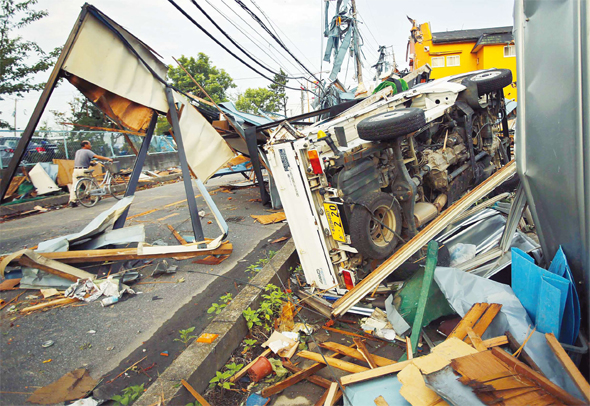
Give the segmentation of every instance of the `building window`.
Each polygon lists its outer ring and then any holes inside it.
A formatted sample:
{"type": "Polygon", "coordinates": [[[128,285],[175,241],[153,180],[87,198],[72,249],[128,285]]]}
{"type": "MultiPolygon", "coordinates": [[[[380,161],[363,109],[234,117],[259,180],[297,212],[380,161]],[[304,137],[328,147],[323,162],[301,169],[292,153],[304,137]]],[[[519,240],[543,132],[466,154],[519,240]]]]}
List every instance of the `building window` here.
{"type": "Polygon", "coordinates": [[[443,67],[445,67],[445,58],[443,57],[431,57],[432,68],[443,67]]]}
{"type": "Polygon", "coordinates": [[[504,47],[504,57],[515,57],[516,55],[515,45],[509,45],[504,47]]]}
{"type": "Polygon", "coordinates": [[[460,66],[460,55],[453,55],[451,56],[447,56],[447,65],[448,67],[453,66],[460,66]]]}

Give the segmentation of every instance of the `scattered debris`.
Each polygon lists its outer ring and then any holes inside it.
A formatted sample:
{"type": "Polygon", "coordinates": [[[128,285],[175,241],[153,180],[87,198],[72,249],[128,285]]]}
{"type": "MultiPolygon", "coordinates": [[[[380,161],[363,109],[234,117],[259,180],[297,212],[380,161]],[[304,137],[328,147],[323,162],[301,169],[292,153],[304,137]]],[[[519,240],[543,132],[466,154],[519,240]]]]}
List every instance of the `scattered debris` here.
{"type": "Polygon", "coordinates": [[[286,216],[284,212],[280,212],[269,215],[251,215],[252,219],[253,218],[260,223],[264,225],[282,222],[286,220],[286,216]]]}

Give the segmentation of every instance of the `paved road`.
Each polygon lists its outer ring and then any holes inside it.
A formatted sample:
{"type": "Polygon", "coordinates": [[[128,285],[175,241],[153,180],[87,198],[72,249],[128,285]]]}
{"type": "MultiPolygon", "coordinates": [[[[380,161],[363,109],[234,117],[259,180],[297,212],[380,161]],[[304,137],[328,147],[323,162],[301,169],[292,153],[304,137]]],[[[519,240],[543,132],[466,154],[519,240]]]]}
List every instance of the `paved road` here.
{"type": "MultiPolygon", "coordinates": [[[[238,279],[246,279],[245,267],[266,255],[267,250],[278,250],[281,244],[270,244],[270,240],[289,233],[284,224],[262,225],[253,222],[250,214],[270,214],[260,203],[248,201],[260,197],[256,188],[236,190],[233,195],[216,191],[213,198],[230,226],[229,240],[233,243],[234,251],[229,259],[216,266],[197,265],[190,260],[180,261],[168,260],[169,264],[179,264],[177,275],[160,277],[156,282],[175,282],[184,277],[185,283],[162,283],[133,285],[138,294],[113,306],[104,308],[97,302],[84,305],[65,307],[23,316],[8,313],[6,308],[0,314],[0,373],[0,390],[4,392],[0,399],[1,404],[23,404],[27,394],[7,394],[6,392],[31,392],[52,382],[71,370],[81,367],[87,368],[96,380],[106,374],[105,382],[144,356],[143,367],[155,365],[147,374],[128,373],[109,385],[102,384],[99,391],[103,398],[108,398],[130,384],[149,383],[147,375],[153,376],[164,369],[183,350],[183,344],[173,340],[178,337],[178,330],[194,326],[196,334],[208,323],[206,309],[225,292],[235,293],[242,286],[232,280],[201,274],[195,272],[209,272],[228,275],[238,279]],[[48,348],[42,348],[41,343],[51,339],[56,343],[48,348]],[[164,351],[169,351],[169,358],[159,354],[164,351]]],[[[80,230],[96,215],[114,203],[114,199],[106,199],[93,208],[63,209],[0,224],[0,252],[12,252],[25,246],[32,246],[41,241],[80,230]]],[[[186,201],[169,207],[163,206],[186,198],[182,183],[175,183],[138,192],[130,211],[130,216],[154,209],[158,211],[130,220],[127,224],[145,224],[147,243],[162,240],[171,245],[177,244],[166,225],[171,224],[182,234],[190,234],[190,223],[186,201]]],[[[206,237],[216,237],[220,232],[202,198],[197,198],[198,207],[208,212],[202,222],[206,237]]],[[[219,185],[243,180],[243,177],[224,177],[210,182],[207,186],[210,191],[218,189],[219,185]]],[[[143,270],[143,282],[156,280],[149,277],[158,260],[143,270]]],[[[0,297],[6,300],[16,296],[17,292],[1,292],[0,297]]],[[[37,292],[30,290],[20,298],[37,292]]],[[[107,271],[108,267],[102,266],[101,272],[107,271]]]]}

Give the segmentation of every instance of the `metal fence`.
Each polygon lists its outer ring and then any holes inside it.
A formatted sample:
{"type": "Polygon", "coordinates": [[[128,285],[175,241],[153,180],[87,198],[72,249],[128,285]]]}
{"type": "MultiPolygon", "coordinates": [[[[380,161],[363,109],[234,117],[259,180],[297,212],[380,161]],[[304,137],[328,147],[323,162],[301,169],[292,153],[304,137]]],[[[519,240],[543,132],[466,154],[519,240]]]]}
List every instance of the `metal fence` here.
{"type": "MultiPolygon", "coordinates": [[[[74,159],[75,153],[80,148],[82,140],[87,140],[91,142],[93,152],[99,155],[111,158],[130,156],[135,156],[123,133],[96,131],[45,131],[41,130],[35,132],[21,160],[21,166],[32,166],[39,162],[51,162],[55,159],[74,159]]],[[[0,169],[6,168],[14,156],[14,152],[21,137],[21,131],[0,130],[0,169]]],[[[171,136],[153,136],[149,149],[147,154],[154,154],[176,151],[176,145],[171,136]]],[[[143,137],[127,134],[128,138],[137,150],[140,149],[143,137]]]]}

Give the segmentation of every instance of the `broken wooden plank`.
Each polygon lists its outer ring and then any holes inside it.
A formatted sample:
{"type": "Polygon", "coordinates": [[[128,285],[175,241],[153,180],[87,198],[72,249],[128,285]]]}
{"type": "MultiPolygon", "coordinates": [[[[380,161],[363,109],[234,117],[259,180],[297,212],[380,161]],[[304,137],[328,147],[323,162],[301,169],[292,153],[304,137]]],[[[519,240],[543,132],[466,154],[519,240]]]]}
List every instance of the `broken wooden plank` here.
{"type": "MultiPolygon", "coordinates": [[[[499,313],[503,305],[495,303],[491,303],[485,312],[473,327],[473,332],[477,335],[481,337],[485,332],[498,313],[499,313]]],[[[466,341],[468,344],[469,342],[467,339],[466,341]]]]}
{"type": "MultiPolygon", "coordinates": [[[[301,381],[310,377],[322,369],[325,368],[326,364],[320,363],[315,363],[309,367],[297,372],[293,375],[289,377],[282,381],[263,389],[262,394],[263,397],[269,397],[272,395],[280,392],[286,388],[291,386],[301,381]]],[[[333,359],[343,358],[343,355],[337,354],[330,354],[328,358],[335,358],[333,359]]]]}
{"type": "Polygon", "coordinates": [[[335,404],[336,400],[336,394],[338,390],[338,384],[335,382],[333,382],[330,387],[324,403],[324,406],[332,406],[335,404]]]}
{"type": "Polygon", "coordinates": [[[57,299],[52,301],[24,308],[20,310],[21,313],[25,313],[30,312],[37,310],[43,309],[49,307],[77,302],[78,302],[78,299],[74,298],[60,298],[62,299],[57,299]]]}
{"type": "Polygon", "coordinates": [[[16,286],[19,285],[21,278],[17,278],[15,279],[7,279],[0,283],[0,291],[4,291],[17,289],[16,286]]]}
{"type": "Polygon", "coordinates": [[[411,338],[407,336],[405,339],[406,343],[406,353],[407,359],[413,359],[413,354],[411,338]]]}
{"type": "MultiPolygon", "coordinates": [[[[542,370],[538,366],[532,359],[523,347],[520,353],[519,358],[521,359],[529,366],[534,370],[542,374],[542,370]]],[[[517,341],[509,331],[506,331],[506,338],[509,345],[514,354],[520,347],[521,349],[521,344],[517,341]]],[[[483,344],[486,344],[485,340],[483,344]]],[[[487,346],[490,347],[492,346],[487,346]]]]}
{"type": "MultiPolygon", "coordinates": [[[[144,247],[142,251],[137,248],[104,249],[71,251],[60,252],[40,253],[37,255],[50,259],[69,264],[76,263],[115,261],[138,259],[169,258],[172,257],[182,259],[187,259],[207,255],[224,255],[231,254],[233,250],[233,245],[228,242],[222,244],[217,248],[208,250],[206,249],[202,250],[198,249],[198,244],[194,243],[183,246],[168,246],[171,252],[167,253],[154,252],[148,249],[154,247],[144,247]],[[182,252],[173,252],[175,247],[182,248],[188,251],[182,252]],[[185,247],[194,247],[193,251],[185,247]]],[[[19,256],[12,255],[4,260],[11,259],[7,262],[18,261],[19,256]]]]}
{"type": "Polygon", "coordinates": [[[485,346],[489,348],[504,345],[509,343],[507,336],[499,336],[497,337],[496,337],[484,340],[482,342],[485,346]]]}
{"type": "Polygon", "coordinates": [[[358,350],[361,354],[364,360],[368,363],[372,370],[373,369],[377,367],[379,367],[368,350],[365,345],[364,341],[358,338],[354,338],[353,340],[356,345],[358,350]]]}
{"type": "Polygon", "coordinates": [[[506,352],[497,348],[492,348],[491,350],[493,355],[508,366],[513,371],[523,376],[537,384],[550,394],[554,396],[567,405],[586,405],[586,403],[575,397],[547,379],[546,377],[536,372],[522,362],[506,352]]]}
{"type": "MultiPolygon", "coordinates": [[[[365,358],[360,351],[346,346],[338,343],[330,342],[319,343],[320,347],[321,347],[329,350],[361,361],[365,361],[365,358]]],[[[374,361],[377,367],[394,364],[397,362],[384,357],[373,354],[371,354],[372,358],[374,361]]]]}
{"type": "Polygon", "coordinates": [[[305,303],[320,313],[327,318],[331,318],[331,308],[322,301],[324,300],[313,295],[311,295],[306,292],[302,290],[298,290],[296,293],[301,299],[299,303],[305,303]]]}
{"type": "Polygon", "coordinates": [[[374,399],[375,406],[389,406],[388,404],[383,397],[381,395],[374,399]]]}
{"type": "Polygon", "coordinates": [[[580,371],[555,337],[553,333],[547,333],[545,336],[548,344],[559,361],[587,401],[590,405],[590,386],[580,371]]]}
{"type": "Polygon", "coordinates": [[[339,316],[343,314],[379,285],[382,281],[415,253],[453,222],[456,217],[476,202],[487,195],[498,186],[516,173],[516,164],[514,160],[506,165],[452,205],[397,251],[341,298],[334,302],[332,316],[339,316]]]}
{"type": "Polygon", "coordinates": [[[42,270],[76,283],[78,279],[87,279],[94,280],[97,276],[64,263],[47,258],[31,250],[25,250],[19,260],[21,265],[42,270]]]}
{"type": "Polygon", "coordinates": [[[181,382],[184,387],[189,391],[202,406],[212,406],[185,380],[181,378],[181,382]]]}
{"type": "Polygon", "coordinates": [[[186,245],[188,244],[186,240],[178,233],[172,225],[168,224],[167,226],[172,233],[173,235],[176,239],[181,245],[186,245]]]}
{"type": "Polygon", "coordinates": [[[264,225],[276,223],[286,220],[286,216],[284,212],[277,212],[279,213],[274,213],[270,215],[251,215],[252,219],[253,218],[260,223],[264,225]]]}
{"type": "Polygon", "coordinates": [[[481,337],[478,336],[472,329],[468,327],[467,330],[468,337],[470,338],[472,344],[476,350],[481,351],[487,351],[488,347],[483,344],[481,337]]]}
{"type": "Polygon", "coordinates": [[[343,361],[335,358],[329,357],[324,357],[320,354],[309,351],[304,350],[297,353],[298,356],[304,358],[312,360],[316,362],[326,364],[344,371],[352,373],[356,373],[366,371],[370,369],[350,362],[343,361]]]}
{"type": "Polygon", "coordinates": [[[462,319],[455,327],[452,332],[448,335],[447,340],[453,337],[463,340],[467,335],[467,328],[472,328],[490,305],[486,303],[475,303],[462,319]]]}
{"type": "Polygon", "coordinates": [[[265,357],[271,353],[271,349],[266,349],[266,350],[239,371],[230,378],[230,382],[234,382],[238,380],[243,377],[252,366],[259,358],[264,357],[265,357]]]}
{"type": "Polygon", "coordinates": [[[447,403],[442,400],[435,391],[427,387],[421,372],[415,365],[409,365],[398,373],[397,377],[402,386],[399,392],[412,406],[424,406],[447,405],[447,403]]]}
{"type": "Polygon", "coordinates": [[[407,366],[411,364],[413,360],[408,360],[390,365],[367,370],[363,372],[354,373],[350,375],[347,375],[341,378],[340,381],[342,385],[347,385],[368,380],[371,379],[391,374],[396,373],[400,371],[407,366]]]}
{"type": "MultiPolygon", "coordinates": [[[[329,388],[332,382],[320,376],[316,375],[312,375],[305,378],[308,381],[326,389],[330,389],[329,388]]],[[[298,373],[304,370],[296,366],[291,362],[287,360],[282,361],[283,366],[288,370],[293,373],[298,373]]]]}
{"type": "Polygon", "coordinates": [[[385,341],[380,339],[366,335],[365,336],[354,333],[339,329],[325,326],[322,326],[322,329],[353,337],[354,337],[376,341],[385,341]]]}

